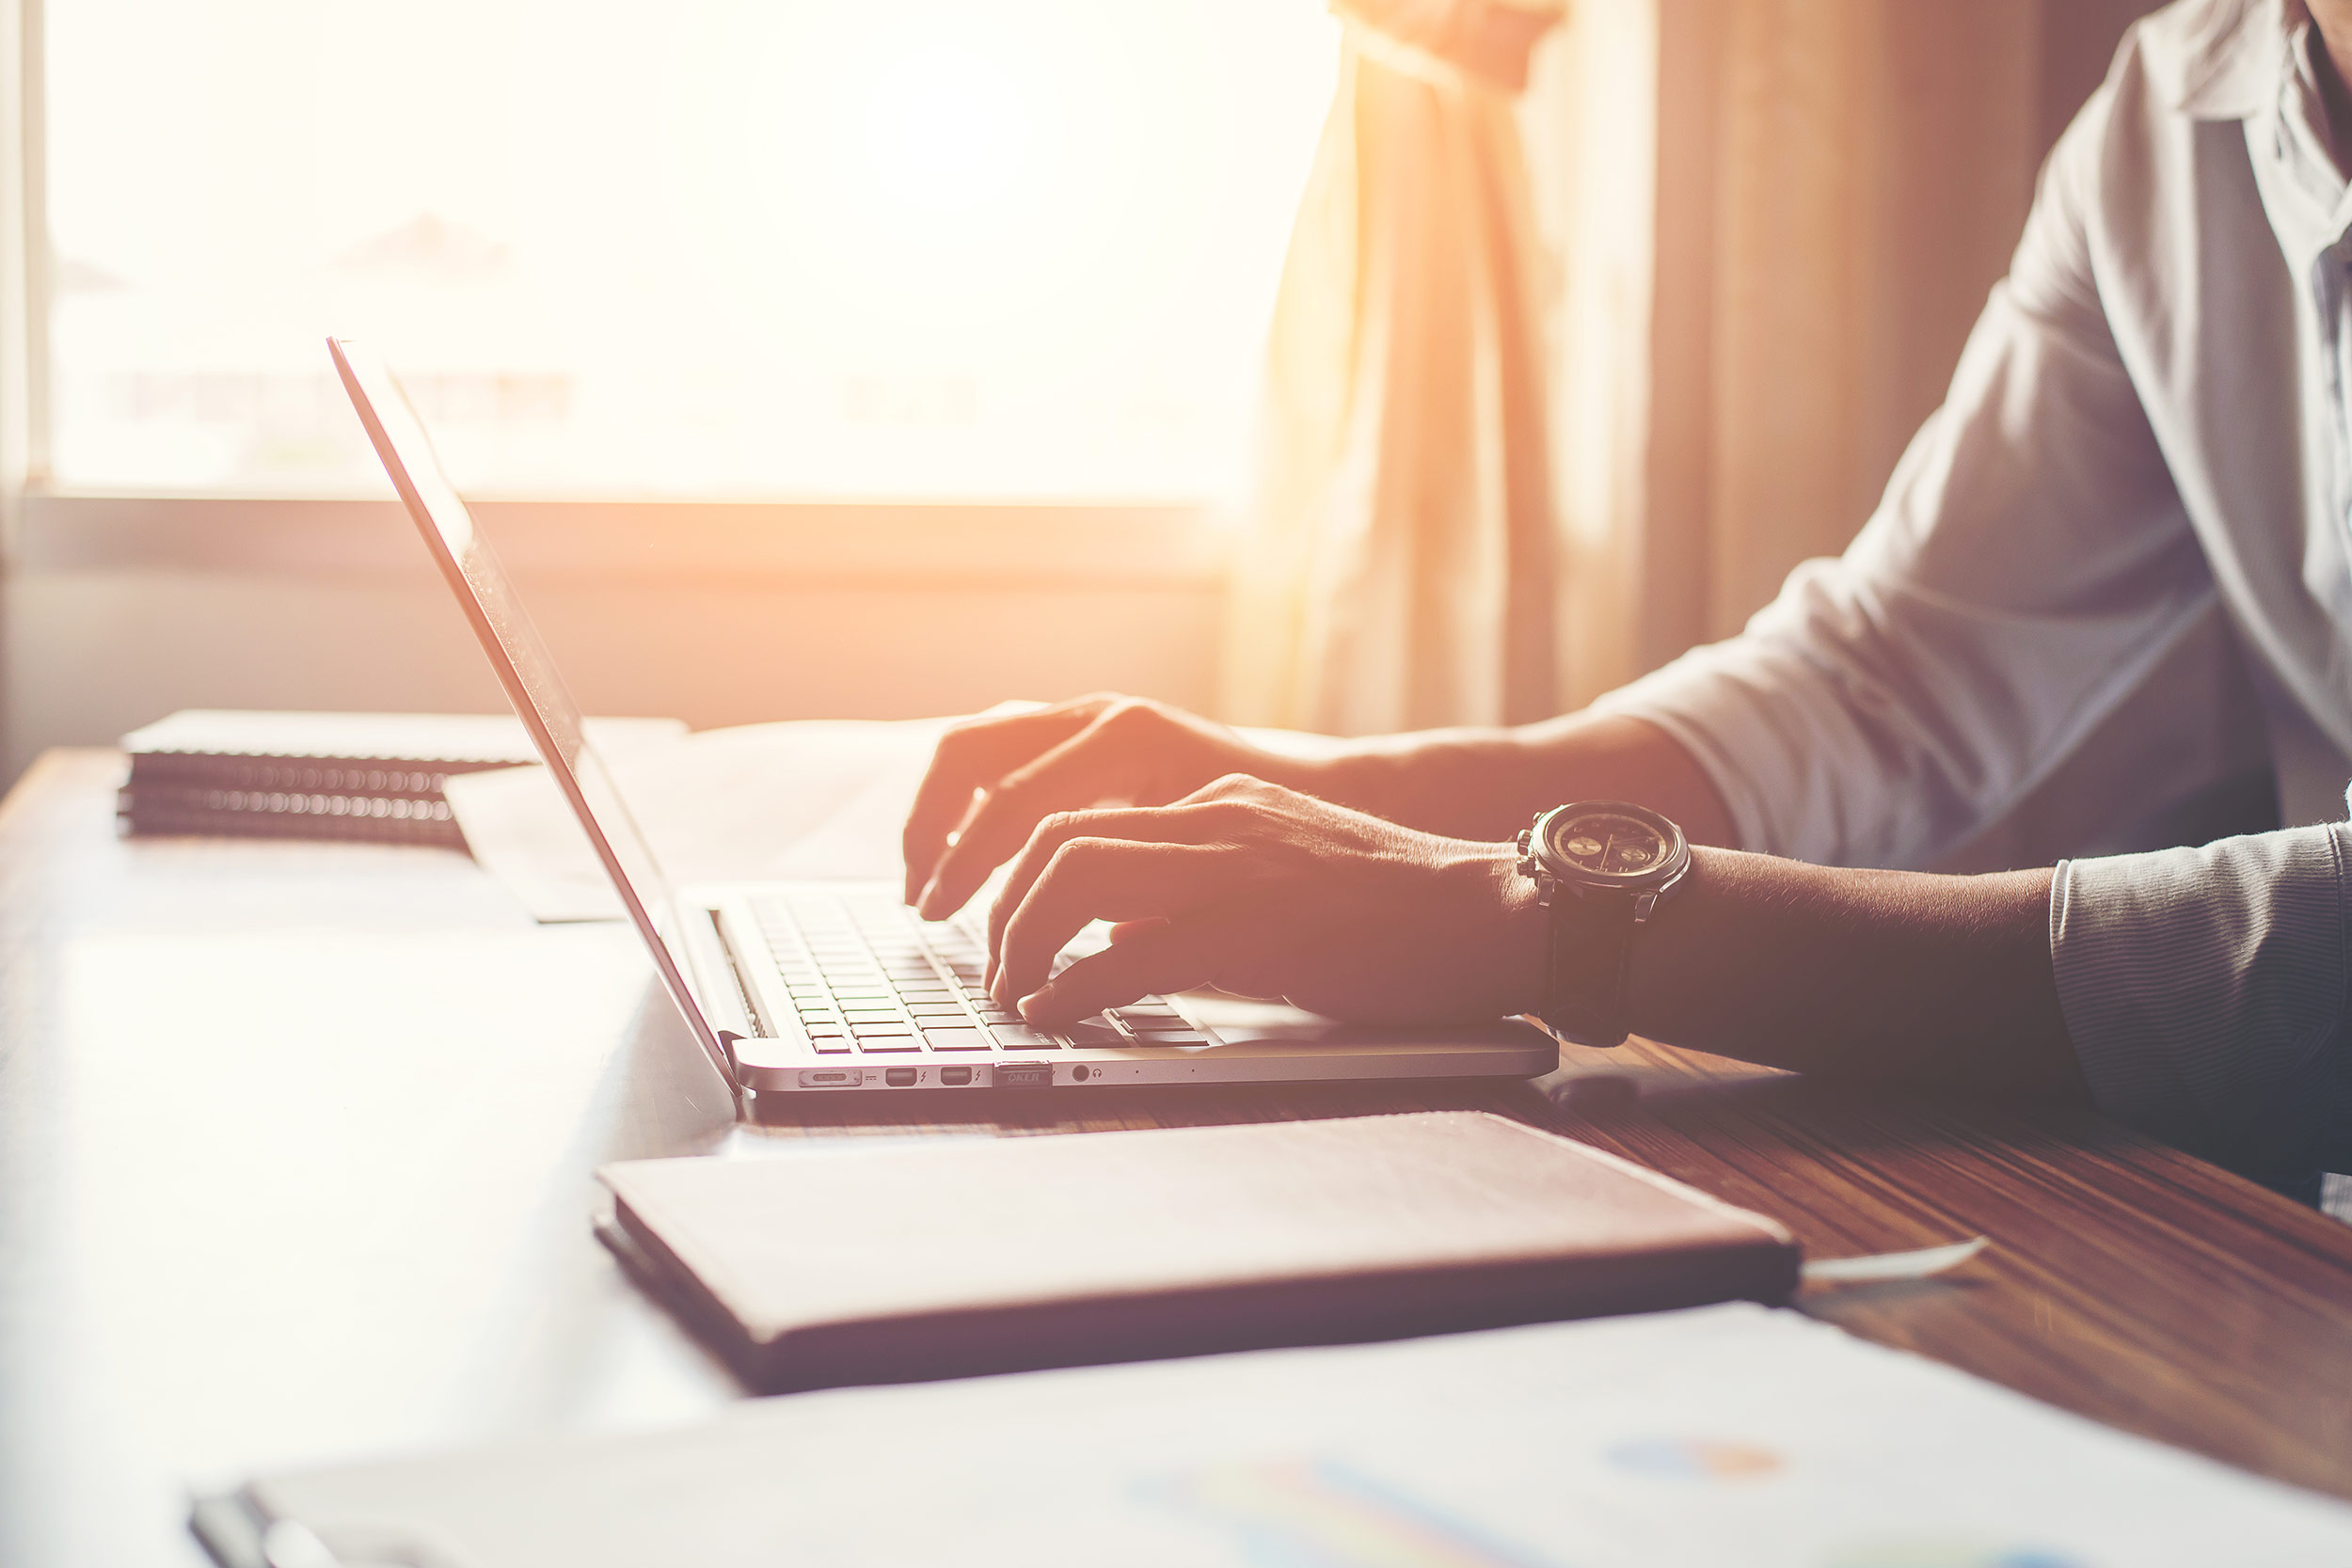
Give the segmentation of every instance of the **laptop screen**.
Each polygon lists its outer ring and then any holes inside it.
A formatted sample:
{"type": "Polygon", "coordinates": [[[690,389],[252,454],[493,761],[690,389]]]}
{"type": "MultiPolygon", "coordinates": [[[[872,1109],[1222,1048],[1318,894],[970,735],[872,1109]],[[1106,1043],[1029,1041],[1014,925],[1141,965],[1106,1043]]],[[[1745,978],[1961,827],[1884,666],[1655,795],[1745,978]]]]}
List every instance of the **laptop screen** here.
{"type": "Polygon", "coordinates": [[[461,602],[515,708],[558,783],[652,954],[669,990],[722,1073],[733,1079],[723,1044],[690,990],[688,958],[674,929],[676,915],[668,882],[608,770],[585,738],[580,713],[494,553],[446,478],[420,420],[381,360],[358,345],[330,338],[329,350],[368,434],[407,510],[461,602]]]}

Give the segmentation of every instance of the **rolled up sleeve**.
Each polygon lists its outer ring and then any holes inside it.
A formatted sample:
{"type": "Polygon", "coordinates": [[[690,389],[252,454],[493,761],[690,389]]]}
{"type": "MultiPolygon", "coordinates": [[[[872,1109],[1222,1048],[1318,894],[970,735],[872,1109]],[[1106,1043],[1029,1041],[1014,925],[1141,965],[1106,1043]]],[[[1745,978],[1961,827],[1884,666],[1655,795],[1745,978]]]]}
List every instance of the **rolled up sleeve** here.
{"type": "Polygon", "coordinates": [[[2084,195],[2095,182],[2106,96],[2096,96],[2054,154],[2009,277],[1994,292],[1963,356],[1946,400],[1905,452],[1873,517],[1840,559],[1804,563],[1739,637],[1695,651],[1595,705],[1656,723],[1683,743],[1725,800],[1742,847],[1829,864],[1929,866],[1997,819],[2049,773],[2206,614],[2215,583],[2103,309],[2085,239],[2084,195]]]}
{"type": "Polygon", "coordinates": [[[2119,1122],[2272,1185],[2294,1190],[2324,1171],[2352,1169],[2352,1044],[2346,1034],[2348,919],[2352,919],[2352,824],[2341,823],[2218,841],[2209,846],[2060,863],[2053,884],[2049,929],[2058,995],[2077,1057],[2099,1109],[2119,1122]]]}

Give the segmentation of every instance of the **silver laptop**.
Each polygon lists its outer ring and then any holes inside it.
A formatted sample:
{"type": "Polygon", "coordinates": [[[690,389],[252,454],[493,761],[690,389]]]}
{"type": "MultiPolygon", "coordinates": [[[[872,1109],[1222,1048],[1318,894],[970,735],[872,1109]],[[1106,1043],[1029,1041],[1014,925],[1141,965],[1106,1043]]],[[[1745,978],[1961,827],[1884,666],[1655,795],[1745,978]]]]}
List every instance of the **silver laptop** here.
{"type": "Polygon", "coordinates": [[[1384,1029],[1338,1022],[1286,1006],[1202,994],[1142,1000],[1055,1033],[1039,1032],[994,1005],[981,987],[985,943],[964,921],[923,922],[902,904],[897,883],[839,881],[670,887],[608,770],[583,737],[580,714],[490,547],[444,476],[420,420],[382,362],[353,343],[330,339],[330,353],[371,440],[647,947],[663,983],[705,1052],[739,1095],[1070,1088],[1120,1085],[1533,1076],[1557,1066],[1555,1043],[1534,1025],[1515,1020],[1441,1030],[1384,1029]]]}

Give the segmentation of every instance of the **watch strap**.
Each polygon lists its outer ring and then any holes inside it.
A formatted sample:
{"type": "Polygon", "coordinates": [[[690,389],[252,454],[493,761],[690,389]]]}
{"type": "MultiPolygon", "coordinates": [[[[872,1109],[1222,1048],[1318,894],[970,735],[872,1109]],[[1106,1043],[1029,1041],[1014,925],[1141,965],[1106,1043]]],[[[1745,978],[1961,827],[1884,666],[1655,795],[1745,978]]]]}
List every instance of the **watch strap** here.
{"type": "Polygon", "coordinates": [[[1607,1048],[1620,1045],[1629,1035],[1629,975],[1635,911],[1632,898],[1613,893],[1585,897],[1570,887],[1554,884],[1549,900],[1549,940],[1543,1021],[1561,1037],[1583,1046],[1607,1048]]]}

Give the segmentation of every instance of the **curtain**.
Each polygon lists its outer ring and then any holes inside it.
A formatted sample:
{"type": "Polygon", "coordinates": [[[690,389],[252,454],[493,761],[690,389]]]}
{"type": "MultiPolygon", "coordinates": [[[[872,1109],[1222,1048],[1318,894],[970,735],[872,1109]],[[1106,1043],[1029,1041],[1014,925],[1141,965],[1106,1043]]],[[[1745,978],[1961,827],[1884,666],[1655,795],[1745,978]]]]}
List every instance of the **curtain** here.
{"type": "Polygon", "coordinates": [[[1840,550],[1868,515],[1905,442],[1939,402],[1963,342],[2018,237],[2041,161],[2150,0],[1590,0],[1564,14],[1467,0],[1342,0],[1348,24],[1339,89],[1291,243],[1269,351],[1263,480],[1238,549],[1222,678],[1227,718],[1345,734],[1520,721],[1569,710],[1702,641],[1732,634],[1802,559],[1840,550]]]}
{"type": "Polygon", "coordinates": [[[1266,412],[1256,509],[1238,553],[1224,667],[1228,718],[1340,734],[1377,733],[1453,722],[1519,722],[1558,710],[1554,600],[1558,569],[1547,381],[1546,303],[1552,280],[1538,239],[1515,106],[1533,46],[1560,12],[1470,0],[1347,0],[1340,84],[1298,216],[1279,289],[1268,355],[1266,412]]]}

